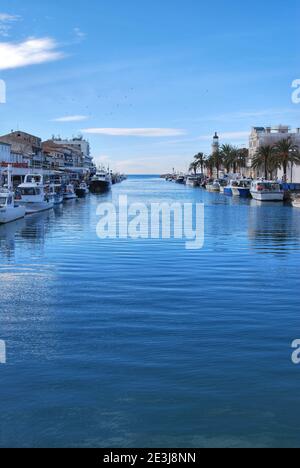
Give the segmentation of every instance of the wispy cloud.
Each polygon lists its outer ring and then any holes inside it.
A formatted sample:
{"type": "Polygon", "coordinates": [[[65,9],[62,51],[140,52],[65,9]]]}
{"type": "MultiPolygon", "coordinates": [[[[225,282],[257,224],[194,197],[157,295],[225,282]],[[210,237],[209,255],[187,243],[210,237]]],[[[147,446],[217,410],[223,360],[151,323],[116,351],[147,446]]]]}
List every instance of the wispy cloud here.
{"type": "Polygon", "coordinates": [[[82,115],[74,115],[70,116],[66,116],[53,119],[51,120],[54,122],[79,122],[84,121],[88,119],[88,116],[82,115]]]}
{"type": "Polygon", "coordinates": [[[77,27],[73,29],[73,31],[77,39],[81,41],[85,39],[87,35],[85,32],[81,31],[81,29],[77,27]]]}
{"type": "Polygon", "coordinates": [[[12,15],[5,13],[0,13],[0,36],[4,37],[8,37],[9,36],[9,32],[12,26],[12,24],[21,19],[21,17],[17,15],[12,15]]]}
{"type": "Polygon", "coordinates": [[[64,57],[64,53],[58,50],[58,45],[54,39],[50,38],[30,38],[25,41],[20,43],[4,42],[0,42],[0,70],[13,69],[23,67],[30,65],[39,64],[60,59],[64,57]]]}
{"type": "Polygon", "coordinates": [[[154,138],[163,137],[168,137],[185,135],[186,131],[181,129],[159,128],[89,128],[81,130],[83,133],[105,135],[109,136],[142,137],[156,137],[154,138]]]}

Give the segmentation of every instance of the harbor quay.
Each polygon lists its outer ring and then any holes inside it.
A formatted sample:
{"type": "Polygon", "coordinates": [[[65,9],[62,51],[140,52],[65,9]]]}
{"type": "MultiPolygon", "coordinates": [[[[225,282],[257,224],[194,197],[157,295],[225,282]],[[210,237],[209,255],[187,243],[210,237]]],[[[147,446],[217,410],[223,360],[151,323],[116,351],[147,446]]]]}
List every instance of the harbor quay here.
{"type": "Polygon", "coordinates": [[[166,180],[193,187],[201,187],[210,192],[220,192],[225,195],[246,198],[251,197],[256,200],[263,202],[270,201],[291,202],[294,207],[300,208],[300,127],[293,131],[286,125],[280,125],[276,127],[253,127],[249,139],[249,147],[239,147],[226,143],[222,145],[217,131],[213,136],[210,156],[201,152],[196,154],[186,173],[174,170],[170,173],[162,175],[166,180]]]}

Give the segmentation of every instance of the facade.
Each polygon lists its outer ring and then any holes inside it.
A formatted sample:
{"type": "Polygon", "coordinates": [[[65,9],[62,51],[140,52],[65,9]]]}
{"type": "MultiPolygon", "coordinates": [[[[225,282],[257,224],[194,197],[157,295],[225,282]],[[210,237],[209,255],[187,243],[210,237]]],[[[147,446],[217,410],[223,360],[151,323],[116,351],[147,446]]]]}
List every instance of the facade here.
{"type": "Polygon", "coordinates": [[[40,138],[21,131],[12,132],[6,135],[0,136],[0,143],[5,143],[11,146],[11,154],[14,154],[19,161],[19,163],[23,163],[28,165],[34,168],[43,168],[42,142],[40,138]]]}
{"type": "Polygon", "coordinates": [[[88,142],[80,137],[68,140],[54,139],[43,142],[40,138],[21,131],[13,131],[9,134],[0,136],[0,164],[6,168],[8,163],[15,165],[15,168],[47,170],[63,170],[86,173],[93,168],[92,158],[90,154],[90,146],[88,142]]]}
{"type": "Polygon", "coordinates": [[[65,167],[65,151],[61,148],[56,145],[51,141],[47,141],[42,143],[42,148],[45,162],[48,167],[53,169],[56,170],[64,169],[65,167]]]}
{"type": "MultiPolygon", "coordinates": [[[[291,131],[290,127],[281,125],[277,127],[254,127],[250,135],[249,144],[249,156],[247,164],[248,175],[254,177],[263,175],[261,174],[257,174],[252,168],[252,162],[258,150],[261,146],[268,145],[274,145],[283,139],[291,138],[294,144],[298,145],[300,149],[300,128],[296,129],[295,131],[291,131]]],[[[288,182],[300,182],[300,166],[296,166],[288,168],[288,182]]],[[[277,177],[281,178],[283,175],[283,171],[279,169],[277,177]]]]}
{"type": "Polygon", "coordinates": [[[52,142],[60,146],[69,147],[67,148],[73,149],[75,162],[77,161],[78,167],[82,167],[90,170],[93,166],[93,159],[90,153],[90,146],[89,142],[85,140],[81,137],[76,137],[78,138],[66,139],[65,140],[58,138],[52,138],[52,142]]]}

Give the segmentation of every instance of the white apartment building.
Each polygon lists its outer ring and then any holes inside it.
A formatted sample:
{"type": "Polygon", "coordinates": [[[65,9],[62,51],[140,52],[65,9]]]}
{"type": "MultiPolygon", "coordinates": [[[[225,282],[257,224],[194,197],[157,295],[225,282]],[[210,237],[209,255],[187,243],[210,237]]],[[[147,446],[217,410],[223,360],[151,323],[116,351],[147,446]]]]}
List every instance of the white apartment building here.
{"type": "Polygon", "coordinates": [[[54,138],[53,137],[52,142],[57,144],[60,145],[65,145],[80,151],[82,155],[82,162],[81,166],[86,168],[88,169],[93,167],[93,159],[90,153],[90,146],[89,142],[85,140],[84,141],[83,137],[78,136],[80,137],[69,139],[65,139],[65,140],[58,138],[54,138]]]}
{"type": "MultiPolygon", "coordinates": [[[[268,145],[274,145],[283,139],[291,138],[294,144],[298,145],[300,149],[300,128],[295,129],[297,130],[292,131],[289,126],[281,125],[277,127],[254,127],[252,130],[249,141],[249,156],[247,164],[249,175],[255,176],[256,175],[254,170],[252,170],[252,162],[258,150],[261,146],[268,145]]],[[[300,166],[294,166],[288,168],[288,182],[294,182],[300,183],[300,166]]],[[[279,170],[277,175],[280,179],[283,175],[283,171],[279,170]]]]}

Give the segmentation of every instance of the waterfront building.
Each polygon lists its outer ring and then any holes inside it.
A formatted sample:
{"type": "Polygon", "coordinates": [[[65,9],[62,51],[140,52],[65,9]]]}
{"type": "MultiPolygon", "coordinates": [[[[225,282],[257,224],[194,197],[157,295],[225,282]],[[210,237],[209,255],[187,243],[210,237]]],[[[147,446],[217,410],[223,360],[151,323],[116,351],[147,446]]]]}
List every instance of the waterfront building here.
{"type": "Polygon", "coordinates": [[[57,145],[70,148],[74,150],[75,154],[79,152],[80,158],[78,161],[78,167],[83,167],[87,169],[93,169],[93,159],[90,152],[90,143],[81,136],[78,137],[75,137],[71,139],[52,138],[54,139],[50,140],[57,145]]]}
{"type": "MultiPolygon", "coordinates": [[[[248,175],[252,177],[263,176],[263,174],[252,169],[252,165],[253,159],[261,146],[269,145],[273,146],[281,140],[291,138],[292,142],[300,147],[300,128],[292,131],[289,126],[284,125],[280,125],[276,127],[253,127],[249,139],[249,156],[247,162],[247,169],[248,175]]],[[[300,166],[288,167],[288,182],[300,182],[300,166]]],[[[280,178],[283,176],[283,170],[279,170],[274,176],[280,178]]]]}
{"type": "Polygon", "coordinates": [[[12,131],[11,133],[6,135],[0,136],[0,142],[10,145],[11,149],[11,154],[19,155],[19,163],[23,163],[28,165],[33,168],[38,169],[42,169],[43,167],[42,141],[40,138],[22,131],[12,131]]]}

